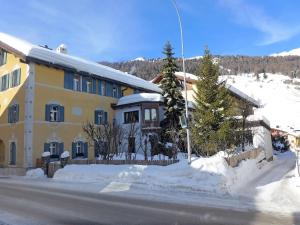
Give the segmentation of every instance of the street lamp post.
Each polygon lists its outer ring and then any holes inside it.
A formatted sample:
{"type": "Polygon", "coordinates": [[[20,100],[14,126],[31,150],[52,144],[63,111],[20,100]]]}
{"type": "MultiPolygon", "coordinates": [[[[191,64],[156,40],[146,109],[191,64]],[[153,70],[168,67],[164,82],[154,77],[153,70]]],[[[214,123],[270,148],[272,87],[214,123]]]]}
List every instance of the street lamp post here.
{"type": "Polygon", "coordinates": [[[172,0],[174,6],[177,14],[179,24],[181,41],[181,50],[182,64],[184,76],[184,82],[185,100],[185,110],[187,127],[186,128],[187,142],[188,158],[188,162],[190,165],[191,161],[191,155],[190,136],[189,125],[188,108],[187,89],[186,78],[185,63],[184,52],[184,48],[183,33],[181,19],[179,11],[177,5],[176,0],[172,0]]]}

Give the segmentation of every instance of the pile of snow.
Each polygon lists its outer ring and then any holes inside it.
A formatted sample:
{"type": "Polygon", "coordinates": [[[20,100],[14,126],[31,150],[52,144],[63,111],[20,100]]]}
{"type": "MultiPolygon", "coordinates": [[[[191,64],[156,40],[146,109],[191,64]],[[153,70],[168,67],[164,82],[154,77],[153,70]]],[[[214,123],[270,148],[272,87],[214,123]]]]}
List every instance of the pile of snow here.
{"type": "Polygon", "coordinates": [[[52,154],[48,151],[44,152],[43,151],[42,156],[43,158],[48,157],[52,154]]]}
{"type": "Polygon", "coordinates": [[[132,165],[69,165],[64,168],[57,171],[54,176],[54,180],[61,181],[84,182],[125,182],[133,184],[143,184],[147,186],[147,188],[160,188],[174,190],[189,191],[221,193],[227,193],[234,189],[241,181],[253,179],[260,174],[260,170],[258,162],[261,158],[242,162],[240,166],[235,168],[229,167],[225,159],[225,152],[220,152],[217,154],[208,158],[193,158],[191,165],[188,165],[186,160],[180,160],[180,162],[166,167],[156,166],[132,165]]]}
{"type": "Polygon", "coordinates": [[[31,178],[36,178],[34,179],[39,178],[44,178],[46,177],[43,170],[41,168],[37,168],[37,169],[28,170],[26,173],[26,177],[31,178]]]}
{"type": "Polygon", "coordinates": [[[300,56],[300,48],[295,48],[297,49],[293,49],[289,51],[285,51],[278,53],[271,54],[270,56],[276,57],[279,56],[300,56]]]}
{"type": "Polygon", "coordinates": [[[62,159],[70,157],[70,153],[68,151],[64,151],[61,155],[61,157],[62,159]]]}
{"type": "Polygon", "coordinates": [[[291,79],[287,76],[276,74],[271,74],[267,73],[267,78],[265,79],[263,78],[263,74],[259,74],[260,77],[259,81],[253,74],[244,74],[236,76],[234,75],[223,76],[223,79],[227,79],[227,84],[241,90],[246,94],[260,103],[261,108],[257,109],[256,114],[265,116],[270,122],[272,128],[277,128],[281,129],[289,127],[297,128],[300,127],[300,122],[299,118],[300,112],[300,92],[299,88],[300,86],[293,84],[291,79]],[[291,84],[287,84],[288,81],[291,84]]]}

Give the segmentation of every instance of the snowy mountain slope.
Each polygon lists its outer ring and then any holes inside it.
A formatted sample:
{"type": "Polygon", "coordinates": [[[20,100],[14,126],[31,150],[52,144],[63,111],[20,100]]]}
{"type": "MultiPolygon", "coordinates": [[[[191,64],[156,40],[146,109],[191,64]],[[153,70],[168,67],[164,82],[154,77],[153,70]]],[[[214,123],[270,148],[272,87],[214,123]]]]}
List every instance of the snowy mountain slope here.
{"type": "Polygon", "coordinates": [[[259,101],[263,108],[257,109],[257,113],[265,116],[271,123],[271,127],[275,128],[276,127],[286,130],[290,130],[292,127],[296,130],[300,129],[300,121],[299,117],[300,113],[300,80],[295,78],[293,82],[289,77],[283,75],[273,74],[268,74],[266,79],[263,78],[263,74],[260,74],[260,78],[259,80],[252,74],[244,74],[237,76],[223,76],[227,81],[227,83],[246,93],[248,95],[259,101]]]}
{"type": "Polygon", "coordinates": [[[132,60],[130,61],[145,61],[147,60],[143,57],[138,57],[132,60]]]}
{"type": "Polygon", "coordinates": [[[271,54],[270,56],[275,56],[273,57],[280,56],[300,56],[300,48],[295,48],[297,49],[293,49],[289,51],[285,51],[278,53],[271,54]]]}

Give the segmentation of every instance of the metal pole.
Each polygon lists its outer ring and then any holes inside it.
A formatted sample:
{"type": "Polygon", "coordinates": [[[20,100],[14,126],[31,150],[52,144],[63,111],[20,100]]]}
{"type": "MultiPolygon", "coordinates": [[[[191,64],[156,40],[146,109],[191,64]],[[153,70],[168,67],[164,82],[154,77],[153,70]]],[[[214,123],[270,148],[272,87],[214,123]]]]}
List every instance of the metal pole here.
{"type": "Polygon", "coordinates": [[[190,136],[189,125],[188,108],[187,89],[186,78],[185,63],[184,52],[184,48],[183,33],[181,19],[177,5],[176,0],[172,0],[174,6],[178,17],[179,26],[180,28],[181,44],[181,48],[182,64],[184,76],[184,82],[185,100],[185,109],[187,126],[186,130],[187,138],[188,159],[188,164],[192,163],[191,162],[191,155],[190,136]]]}

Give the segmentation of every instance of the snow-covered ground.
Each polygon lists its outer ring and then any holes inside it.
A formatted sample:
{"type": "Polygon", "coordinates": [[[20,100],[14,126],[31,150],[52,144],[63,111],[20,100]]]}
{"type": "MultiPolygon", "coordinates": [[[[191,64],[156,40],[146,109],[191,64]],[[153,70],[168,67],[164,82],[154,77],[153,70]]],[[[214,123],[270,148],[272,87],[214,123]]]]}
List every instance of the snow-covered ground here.
{"type": "MultiPolygon", "coordinates": [[[[282,129],[287,130],[291,127],[295,129],[300,129],[300,122],[299,118],[300,112],[300,85],[294,84],[287,84],[283,82],[291,82],[292,80],[287,76],[275,74],[271,74],[267,73],[267,78],[265,79],[263,78],[263,74],[260,74],[260,78],[258,81],[254,75],[255,74],[246,74],[235,76],[223,76],[227,81],[227,83],[246,93],[246,94],[255,99],[258,100],[263,107],[258,109],[258,113],[264,115],[271,123],[271,127],[275,127],[278,126],[282,129]]],[[[300,79],[294,79],[294,81],[299,82],[300,79]]]]}
{"type": "Polygon", "coordinates": [[[200,205],[208,205],[216,207],[229,207],[243,209],[258,209],[262,211],[274,211],[284,213],[291,213],[299,211],[300,199],[300,178],[295,176],[295,155],[292,151],[275,155],[273,163],[264,161],[258,164],[259,159],[243,161],[238,167],[234,168],[229,167],[223,157],[223,153],[219,153],[213,157],[207,158],[194,158],[192,164],[188,165],[185,160],[167,167],[153,166],[125,165],[70,165],[58,171],[55,175],[53,180],[46,179],[42,175],[40,181],[37,179],[27,179],[38,185],[53,186],[69,189],[76,189],[90,192],[99,193],[130,196],[179,202],[200,205]]]}

